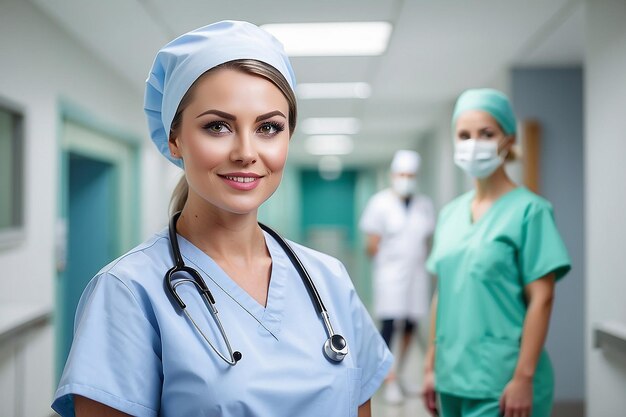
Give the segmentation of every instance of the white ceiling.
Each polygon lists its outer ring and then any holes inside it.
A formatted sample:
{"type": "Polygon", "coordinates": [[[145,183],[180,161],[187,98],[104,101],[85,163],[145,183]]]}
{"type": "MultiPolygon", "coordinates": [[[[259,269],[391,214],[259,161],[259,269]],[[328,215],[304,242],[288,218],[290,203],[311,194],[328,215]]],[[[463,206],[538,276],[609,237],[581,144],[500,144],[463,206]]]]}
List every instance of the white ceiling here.
{"type": "MultiPolygon", "coordinates": [[[[443,112],[448,111],[456,96],[467,87],[490,86],[507,89],[502,83],[503,76],[512,66],[549,66],[582,65],[584,52],[583,7],[581,0],[383,0],[233,0],[229,1],[203,0],[31,0],[78,41],[126,79],[142,95],[146,76],[158,49],[173,38],[189,30],[223,19],[247,20],[259,25],[268,23],[346,21],[387,21],[392,23],[393,29],[387,51],[379,57],[295,57],[291,59],[299,82],[365,81],[372,85],[372,95],[369,99],[315,100],[299,100],[299,120],[309,117],[355,117],[361,120],[361,132],[355,136],[355,151],[342,159],[349,165],[387,161],[395,149],[414,146],[424,133],[432,128],[443,112]]],[[[291,160],[301,163],[315,163],[318,158],[305,154],[303,137],[297,130],[292,143],[291,160]]]]}

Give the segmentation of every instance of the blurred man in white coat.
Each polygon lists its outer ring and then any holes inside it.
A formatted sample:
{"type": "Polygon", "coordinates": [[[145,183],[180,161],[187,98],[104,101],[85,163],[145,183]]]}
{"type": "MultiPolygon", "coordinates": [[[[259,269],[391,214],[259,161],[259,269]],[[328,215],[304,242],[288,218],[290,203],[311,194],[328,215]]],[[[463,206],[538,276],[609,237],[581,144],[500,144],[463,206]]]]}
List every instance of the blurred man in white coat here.
{"type": "Polygon", "coordinates": [[[420,156],[416,151],[400,150],[395,153],[391,166],[391,188],[380,191],[369,200],[360,220],[360,228],[367,236],[367,251],[373,260],[374,310],[382,325],[381,334],[391,350],[394,329],[402,328],[398,358],[394,369],[387,378],[384,394],[385,400],[390,403],[401,403],[404,396],[396,375],[400,373],[419,320],[428,313],[430,295],[428,282],[429,280],[425,265],[435,224],[435,213],[431,199],[417,192],[417,176],[420,164],[420,156]]]}

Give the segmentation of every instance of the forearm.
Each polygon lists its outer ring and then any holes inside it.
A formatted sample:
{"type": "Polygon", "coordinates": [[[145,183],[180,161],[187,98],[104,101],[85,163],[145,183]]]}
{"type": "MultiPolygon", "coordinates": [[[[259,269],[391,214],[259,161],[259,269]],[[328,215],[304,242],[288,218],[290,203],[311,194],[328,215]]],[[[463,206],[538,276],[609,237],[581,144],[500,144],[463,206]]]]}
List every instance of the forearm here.
{"type": "Polygon", "coordinates": [[[435,344],[436,326],[436,322],[438,299],[438,293],[436,290],[432,299],[430,313],[430,321],[428,341],[428,348],[425,356],[424,363],[425,370],[434,370],[435,351],[436,349],[435,344]]]}
{"type": "Polygon", "coordinates": [[[366,240],[366,251],[368,255],[368,256],[373,257],[378,253],[379,246],[381,238],[379,235],[369,234],[368,233],[366,240]]]}
{"type": "Polygon", "coordinates": [[[79,417],[129,417],[130,415],[85,397],[74,395],[74,403],[75,415],[79,417]]]}
{"type": "Polygon", "coordinates": [[[521,378],[532,379],[535,373],[536,367],[544,345],[547,333],[553,302],[553,298],[551,294],[543,297],[538,297],[531,299],[529,303],[523,328],[520,352],[514,375],[515,378],[521,378]]]}
{"type": "Polygon", "coordinates": [[[361,405],[358,409],[358,417],[371,417],[371,400],[368,400],[368,401],[361,405]]]}

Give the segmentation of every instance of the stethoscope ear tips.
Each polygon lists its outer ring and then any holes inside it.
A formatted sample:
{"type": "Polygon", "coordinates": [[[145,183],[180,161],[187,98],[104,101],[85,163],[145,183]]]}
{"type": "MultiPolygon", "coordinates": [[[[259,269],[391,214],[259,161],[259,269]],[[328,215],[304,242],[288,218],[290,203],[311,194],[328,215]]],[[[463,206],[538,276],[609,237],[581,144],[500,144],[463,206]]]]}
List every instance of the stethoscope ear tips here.
{"type": "Polygon", "coordinates": [[[327,358],[335,362],[341,362],[348,353],[348,348],[347,343],[344,337],[338,334],[333,334],[324,344],[324,351],[327,358]]]}
{"type": "Polygon", "coordinates": [[[236,363],[242,359],[242,355],[241,352],[237,351],[233,352],[233,358],[236,363]]]}

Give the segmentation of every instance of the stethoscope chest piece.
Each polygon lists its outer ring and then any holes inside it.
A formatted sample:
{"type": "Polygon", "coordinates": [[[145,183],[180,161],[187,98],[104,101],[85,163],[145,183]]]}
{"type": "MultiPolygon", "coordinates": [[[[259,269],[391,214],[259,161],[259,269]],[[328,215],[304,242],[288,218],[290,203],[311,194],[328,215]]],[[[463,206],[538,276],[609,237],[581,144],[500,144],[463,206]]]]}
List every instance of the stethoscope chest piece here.
{"type": "Polygon", "coordinates": [[[338,334],[333,334],[324,344],[324,352],[327,358],[334,362],[341,362],[348,353],[348,348],[347,343],[344,337],[338,334]]]}

